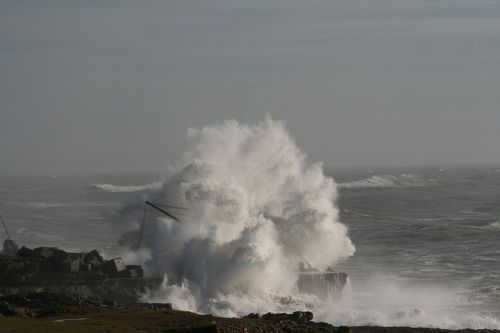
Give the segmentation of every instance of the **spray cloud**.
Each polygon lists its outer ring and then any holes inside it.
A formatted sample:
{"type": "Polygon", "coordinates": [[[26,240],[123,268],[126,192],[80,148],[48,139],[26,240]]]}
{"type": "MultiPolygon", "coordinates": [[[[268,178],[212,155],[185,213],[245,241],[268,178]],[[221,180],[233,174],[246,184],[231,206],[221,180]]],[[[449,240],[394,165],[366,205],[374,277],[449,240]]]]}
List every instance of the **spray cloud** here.
{"type": "MultiPolygon", "coordinates": [[[[338,221],[338,213],[334,204],[337,194],[334,180],[323,175],[321,164],[308,164],[305,156],[290,137],[283,123],[268,118],[254,126],[243,125],[235,121],[226,121],[220,124],[188,130],[189,149],[171,169],[160,188],[149,193],[147,199],[156,202],[174,203],[187,208],[181,223],[159,216],[148,218],[142,249],[151,255],[146,263],[149,270],[157,275],[165,274],[172,281],[183,282],[182,287],[165,285],[161,293],[150,296],[168,298],[179,306],[190,310],[222,312],[221,308],[231,308],[226,314],[238,314],[251,309],[257,302],[251,301],[245,306],[241,306],[241,299],[261,298],[270,295],[293,295],[296,291],[297,269],[299,261],[305,258],[319,269],[323,269],[353,254],[354,247],[347,235],[347,228],[338,221]],[[239,307],[233,303],[236,298],[240,300],[239,307]]],[[[122,211],[132,213],[134,207],[122,211]]]]}

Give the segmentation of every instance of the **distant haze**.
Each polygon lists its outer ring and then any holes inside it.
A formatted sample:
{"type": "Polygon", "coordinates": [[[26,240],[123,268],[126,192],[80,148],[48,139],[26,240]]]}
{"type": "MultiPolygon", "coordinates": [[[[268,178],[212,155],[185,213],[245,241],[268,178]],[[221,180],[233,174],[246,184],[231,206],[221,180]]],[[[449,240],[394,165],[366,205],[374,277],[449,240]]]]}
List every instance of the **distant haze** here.
{"type": "Polygon", "coordinates": [[[500,6],[496,0],[313,0],[309,1],[269,0],[68,1],[64,0],[36,1],[0,0],[0,173],[115,172],[161,169],[184,151],[186,129],[232,118],[245,123],[257,123],[269,114],[275,119],[285,121],[298,146],[314,161],[322,161],[329,166],[479,163],[500,163],[500,6]]]}

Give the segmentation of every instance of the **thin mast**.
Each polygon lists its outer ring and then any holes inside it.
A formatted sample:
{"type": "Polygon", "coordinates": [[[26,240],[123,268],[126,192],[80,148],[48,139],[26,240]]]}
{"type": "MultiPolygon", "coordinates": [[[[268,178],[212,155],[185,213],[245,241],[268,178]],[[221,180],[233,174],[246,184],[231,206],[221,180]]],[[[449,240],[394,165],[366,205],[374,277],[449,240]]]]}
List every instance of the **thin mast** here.
{"type": "Polygon", "coordinates": [[[11,243],[12,241],[12,240],[8,231],[5,223],[0,213],[0,219],[3,225],[5,231],[9,240],[10,240],[11,243]]]}
{"type": "MultiPolygon", "coordinates": [[[[144,206],[143,213],[143,217],[140,232],[137,246],[137,250],[139,250],[140,249],[141,241],[144,229],[144,227],[146,216],[147,206],[150,206],[157,210],[166,215],[172,219],[178,222],[180,222],[180,220],[176,217],[154,204],[149,201],[145,201],[144,206]]],[[[184,208],[165,205],[160,205],[167,207],[180,209],[184,209],[184,208]]]]}

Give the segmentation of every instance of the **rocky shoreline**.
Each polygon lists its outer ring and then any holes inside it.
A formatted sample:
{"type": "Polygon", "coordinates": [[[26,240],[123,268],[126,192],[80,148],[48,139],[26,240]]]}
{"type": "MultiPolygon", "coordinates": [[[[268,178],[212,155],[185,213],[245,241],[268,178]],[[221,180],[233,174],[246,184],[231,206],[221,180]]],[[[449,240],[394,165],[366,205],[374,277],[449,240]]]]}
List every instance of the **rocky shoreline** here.
{"type": "Polygon", "coordinates": [[[3,332],[32,332],[36,325],[50,326],[50,332],[166,332],[174,333],[203,332],[233,332],[320,333],[394,333],[398,332],[413,333],[446,333],[450,332],[467,333],[496,333],[500,331],[490,330],[450,330],[431,328],[387,327],[364,326],[356,327],[336,326],[321,322],[315,322],[311,312],[275,313],[258,314],[253,313],[241,318],[225,318],[175,310],[170,303],[139,303],[119,304],[115,302],[79,295],[63,295],[46,292],[40,292],[23,295],[11,295],[0,297],[0,326],[3,332]]]}
{"type": "MultiPolygon", "coordinates": [[[[71,253],[55,248],[43,247],[32,249],[24,247],[17,249],[14,243],[8,243],[0,254],[0,332],[31,332],[42,331],[40,327],[49,332],[171,332],[302,332],[325,333],[329,332],[380,333],[406,332],[411,333],[479,332],[484,333],[500,332],[493,330],[449,330],[429,328],[391,327],[352,327],[338,326],[314,321],[313,313],[309,312],[250,314],[241,318],[225,318],[175,310],[170,303],[142,303],[138,301],[145,292],[157,288],[162,280],[143,278],[142,267],[134,265],[126,265],[121,258],[105,259],[95,250],[85,253],[71,253]]],[[[323,273],[332,279],[345,279],[344,273],[332,272],[323,273]]],[[[318,274],[314,272],[305,275],[304,284],[310,283],[318,274]]]]}

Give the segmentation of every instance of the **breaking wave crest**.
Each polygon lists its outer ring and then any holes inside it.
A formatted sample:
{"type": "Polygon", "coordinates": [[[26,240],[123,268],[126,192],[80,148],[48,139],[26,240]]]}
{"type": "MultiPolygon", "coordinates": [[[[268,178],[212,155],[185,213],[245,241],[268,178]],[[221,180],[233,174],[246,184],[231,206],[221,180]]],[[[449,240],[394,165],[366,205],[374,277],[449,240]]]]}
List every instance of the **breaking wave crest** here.
{"type": "Polygon", "coordinates": [[[155,182],[155,183],[140,185],[124,185],[102,184],[93,184],[93,186],[105,191],[115,193],[123,193],[134,192],[159,189],[162,185],[162,183],[160,182],[155,182]]]}
{"type": "Polygon", "coordinates": [[[347,188],[347,189],[362,188],[392,187],[422,186],[427,186],[435,183],[431,180],[427,179],[416,174],[402,174],[398,176],[390,175],[376,175],[365,179],[349,182],[341,183],[337,186],[342,189],[347,188]]]}
{"type": "MultiPolygon", "coordinates": [[[[309,164],[303,154],[289,135],[283,123],[268,118],[258,125],[248,126],[231,120],[217,125],[188,130],[189,149],[166,177],[160,188],[149,192],[146,197],[150,202],[175,203],[186,208],[188,217],[182,217],[180,223],[154,214],[148,216],[143,239],[143,251],[149,252],[151,259],[144,263],[151,274],[168,276],[169,280],[178,285],[165,284],[163,294],[150,295],[151,299],[164,298],[171,299],[183,299],[181,306],[194,305],[190,310],[237,315],[245,313],[254,299],[261,299],[266,305],[277,304],[270,295],[297,295],[298,263],[305,258],[320,270],[354,254],[354,247],[347,235],[347,228],[338,221],[338,211],[334,204],[337,194],[334,179],[324,176],[321,163],[309,164]]],[[[141,215],[142,201],[123,207],[121,220],[130,220],[141,215]]],[[[123,244],[136,245],[138,230],[123,236],[123,244]]],[[[261,306],[260,311],[272,308],[261,306]]]]}

